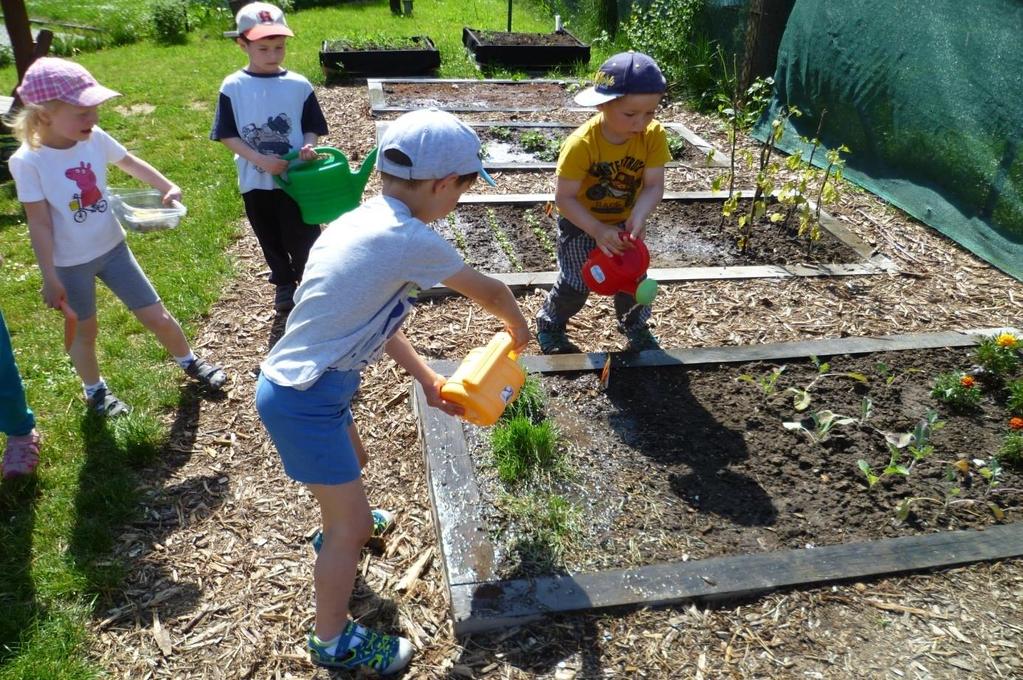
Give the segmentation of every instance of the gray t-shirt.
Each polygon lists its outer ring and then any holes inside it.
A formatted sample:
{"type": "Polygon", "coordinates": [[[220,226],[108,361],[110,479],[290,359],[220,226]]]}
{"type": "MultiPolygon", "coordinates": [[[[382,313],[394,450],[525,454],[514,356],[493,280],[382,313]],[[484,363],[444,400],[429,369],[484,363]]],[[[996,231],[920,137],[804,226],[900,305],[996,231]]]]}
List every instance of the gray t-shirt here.
{"type": "Polygon", "coordinates": [[[421,221],[413,217],[405,203],[386,196],[376,196],[353,211],[343,215],[328,226],[311,249],[301,284],[295,295],[296,304],[289,317],[284,334],[261,365],[262,374],[276,384],[303,390],[311,386],[327,369],[360,370],[380,357],[385,343],[398,329],[409,312],[419,290],[428,289],[464,268],[462,257],[452,245],[421,221]]]}

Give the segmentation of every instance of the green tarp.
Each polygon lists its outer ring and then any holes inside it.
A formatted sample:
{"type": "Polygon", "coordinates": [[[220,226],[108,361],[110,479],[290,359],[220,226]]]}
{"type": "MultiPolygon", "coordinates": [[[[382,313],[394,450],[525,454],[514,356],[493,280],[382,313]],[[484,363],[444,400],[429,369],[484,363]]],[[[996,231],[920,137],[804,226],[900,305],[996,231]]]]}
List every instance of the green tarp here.
{"type": "Polygon", "coordinates": [[[1018,0],[904,0],[897,2],[874,0],[797,0],[787,24],[778,55],[775,101],[758,128],[760,139],[777,106],[792,105],[805,114],[792,122],[780,146],[789,153],[801,150],[798,135],[813,137],[821,114],[826,111],[821,139],[827,146],[848,145],[846,178],[867,188],[1016,278],[1023,280],[1023,154],[1020,149],[1023,128],[1023,3],[1018,0]]]}

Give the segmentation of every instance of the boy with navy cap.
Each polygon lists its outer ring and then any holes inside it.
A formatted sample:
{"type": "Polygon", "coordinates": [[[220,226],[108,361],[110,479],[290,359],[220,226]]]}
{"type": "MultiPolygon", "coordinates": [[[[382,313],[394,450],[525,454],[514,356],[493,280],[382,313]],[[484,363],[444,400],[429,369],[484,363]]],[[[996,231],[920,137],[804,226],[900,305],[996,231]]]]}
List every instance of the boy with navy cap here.
{"type": "MultiPolygon", "coordinates": [[[[663,197],[664,165],[671,158],[664,127],[653,117],[667,86],[658,65],[647,55],[630,51],[612,56],[602,64],[591,87],[579,92],[574,100],[582,106],[595,106],[600,112],[574,131],[562,145],[556,169],[557,180],[555,198],[560,213],[557,251],[558,277],[537,317],[538,341],[544,354],[578,353],[579,349],[566,335],[567,321],[582,308],[589,294],[581,271],[590,251],[596,246],[609,256],[634,246],[621,236],[644,237],[646,220],[663,197]]],[[[628,338],[627,351],[658,349],[658,343],[647,327],[651,309],[621,292],[613,297],[618,327],[628,338]]]]}
{"type": "Polygon", "coordinates": [[[363,665],[386,675],[406,667],[413,651],[407,639],[370,630],[349,619],[348,603],[354,583],[360,550],[371,534],[373,519],[359,475],[368,458],[353,422],[351,405],[363,369],[385,352],[422,385],[430,405],[459,416],[462,408],[441,398],[440,391],[446,379],[431,370],[399,329],[419,291],[440,283],[472,299],[503,322],[519,351],[529,342],[529,329],[508,286],[467,266],[455,248],[427,225],[453,211],[459,198],[478,176],[493,185],[480,160],[480,142],[474,131],[449,113],[436,110],[417,110],[397,118],[381,136],[377,161],[383,193],[331,223],[313,247],[284,334],[262,364],[255,405],[290,477],[306,485],[319,504],[323,526],[314,573],[316,605],[315,627],[307,641],[313,663],[351,670],[363,665]]]}

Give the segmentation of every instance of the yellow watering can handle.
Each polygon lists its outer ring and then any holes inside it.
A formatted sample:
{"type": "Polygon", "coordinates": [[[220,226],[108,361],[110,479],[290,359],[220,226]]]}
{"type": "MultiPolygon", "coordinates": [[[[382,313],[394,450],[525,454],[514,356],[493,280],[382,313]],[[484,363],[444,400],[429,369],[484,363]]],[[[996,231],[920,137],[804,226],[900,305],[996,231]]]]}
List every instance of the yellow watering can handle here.
{"type": "Polygon", "coordinates": [[[495,349],[500,356],[507,355],[513,360],[517,359],[517,353],[512,351],[513,344],[513,340],[510,334],[502,331],[495,334],[495,338],[496,344],[495,349]]]}

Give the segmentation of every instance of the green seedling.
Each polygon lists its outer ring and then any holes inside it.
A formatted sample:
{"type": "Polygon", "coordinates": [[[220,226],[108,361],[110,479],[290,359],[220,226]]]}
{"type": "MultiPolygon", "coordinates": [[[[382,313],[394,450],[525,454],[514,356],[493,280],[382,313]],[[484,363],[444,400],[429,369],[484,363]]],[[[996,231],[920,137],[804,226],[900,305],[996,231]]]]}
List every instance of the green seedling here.
{"type": "Polygon", "coordinates": [[[543,226],[539,217],[534,213],[532,209],[528,209],[524,214],[525,219],[531,230],[544,250],[552,260],[556,260],[556,250],[548,232],[543,226]]]}
{"type": "Polygon", "coordinates": [[[486,217],[488,226],[496,239],[500,248],[504,252],[510,263],[514,271],[523,271],[522,265],[508,236],[498,222],[495,210],[492,208],[487,208],[486,217]]]}
{"type": "Polygon", "coordinates": [[[829,377],[839,377],[851,379],[867,384],[869,380],[864,374],[852,371],[848,372],[830,372],[830,363],[820,361],[815,355],[810,355],[810,359],[819,373],[806,387],[793,387],[787,388],[786,393],[793,393],[793,406],[796,411],[802,411],[809,407],[812,399],[810,391],[821,379],[829,377]]]}
{"type": "Polygon", "coordinates": [[[872,417],[874,411],[873,402],[869,396],[862,398],[860,406],[860,415],[857,423],[862,426],[872,417]]]}
{"type": "Polygon", "coordinates": [[[1023,416],[1023,379],[1018,379],[1010,382],[1006,385],[1008,395],[1006,401],[1006,406],[1011,415],[1018,416],[1023,416]]]}
{"type": "Polygon", "coordinates": [[[456,248],[464,258],[468,256],[468,251],[464,236],[457,226],[457,221],[454,212],[447,214],[446,219],[454,240],[454,244],[456,248]]]}
{"type": "Polygon", "coordinates": [[[539,161],[552,162],[558,159],[560,147],[560,141],[539,131],[532,131],[522,133],[519,140],[520,145],[526,150],[534,154],[539,161]]]}
{"type": "Polygon", "coordinates": [[[490,135],[500,141],[506,142],[511,140],[512,136],[512,132],[510,128],[505,126],[495,126],[490,128],[490,135]]]}
{"type": "Polygon", "coordinates": [[[867,461],[861,458],[857,463],[858,468],[862,471],[866,478],[868,485],[868,489],[872,489],[877,482],[879,481],[880,477],[874,473],[871,467],[867,461]]]}
{"type": "Polygon", "coordinates": [[[803,432],[809,436],[814,443],[820,443],[828,439],[835,427],[856,423],[856,419],[852,418],[824,409],[811,414],[809,418],[798,421],[784,422],[783,425],[786,429],[803,432]]]}
{"type": "MultiPolygon", "coordinates": [[[[681,159],[685,154],[690,145],[684,138],[673,131],[668,131],[667,136],[668,146],[672,159],[677,160],[681,159]]],[[[713,158],[713,152],[711,152],[710,157],[713,158]]]]}
{"type": "Polygon", "coordinates": [[[758,377],[748,374],[742,374],[735,379],[752,384],[758,387],[765,399],[775,394],[777,390],[777,382],[786,367],[782,366],[773,368],[771,372],[762,375],[758,377]]]}

